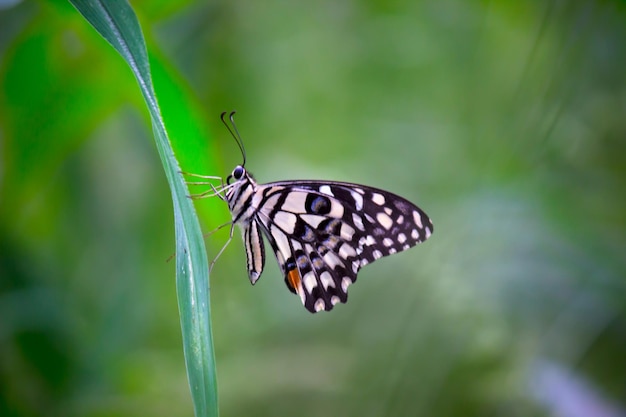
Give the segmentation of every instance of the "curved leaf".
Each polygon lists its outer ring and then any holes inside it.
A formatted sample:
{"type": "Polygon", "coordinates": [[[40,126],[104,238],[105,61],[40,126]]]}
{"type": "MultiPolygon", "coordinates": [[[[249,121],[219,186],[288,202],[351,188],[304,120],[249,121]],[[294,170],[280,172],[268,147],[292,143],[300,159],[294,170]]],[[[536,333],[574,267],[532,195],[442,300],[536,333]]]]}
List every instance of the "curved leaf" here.
{"type": "Polygon", "coordinates": [[[208,263],[201,229],[185,183],[181,175],[179,165],[174,155],[154,92],[145,42],[135,13],[125,0],[92,1],[86,0],[70,0],[73,5],[98,32],[119,52],[129,65],[138,82],[150,113],[156,143],[172,194],[176,236],[176,280],[184,349],[188,375],[196,416],[218,416],[215,368],[210,319],[208,263]]]}

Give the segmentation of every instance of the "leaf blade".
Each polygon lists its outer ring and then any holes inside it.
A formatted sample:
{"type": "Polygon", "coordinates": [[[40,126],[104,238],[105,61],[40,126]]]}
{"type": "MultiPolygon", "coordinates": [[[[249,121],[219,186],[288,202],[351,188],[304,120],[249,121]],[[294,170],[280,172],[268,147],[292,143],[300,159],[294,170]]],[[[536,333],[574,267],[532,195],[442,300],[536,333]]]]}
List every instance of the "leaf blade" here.
{"type": "Polygon", "coordinates": [[[184,351],[189,383],[196,416],[218,416],[216,379],[210,315],[208,263],[202,234],[194,207],[188,196],[189,192],[180,172],[179,165],[174,155],[156,97],[150,73],[149,61],[144,39],[136,15],[126,0],[93,1],[85,0],[69,0],[72,4],[83,16],[120,54],[128,64],[137,80],[151,116],[153,130],[157,147],[172,194],[176,237],[176,282],[184,351]]]}

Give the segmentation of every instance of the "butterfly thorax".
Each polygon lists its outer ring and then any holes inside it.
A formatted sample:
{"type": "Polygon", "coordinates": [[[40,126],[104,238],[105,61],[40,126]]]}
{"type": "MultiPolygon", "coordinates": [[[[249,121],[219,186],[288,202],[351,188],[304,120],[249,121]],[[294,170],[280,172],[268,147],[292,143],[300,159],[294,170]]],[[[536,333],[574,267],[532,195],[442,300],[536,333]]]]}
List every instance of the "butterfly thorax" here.
{"type": "Polygon", "coordinates": [[[226,198],[232,217],[234,223],[249,222],[256,210],[257,205],[254,204],[255,196],[258,190],[258,185],[252,176],[246,171],[238,171],[239,165],[228,178],[234,178],[235,182],[229,185],[230,187],[226,193],[226,198]],[[237,178],[238,173],[241,173],[241,177],[237,178]]]}

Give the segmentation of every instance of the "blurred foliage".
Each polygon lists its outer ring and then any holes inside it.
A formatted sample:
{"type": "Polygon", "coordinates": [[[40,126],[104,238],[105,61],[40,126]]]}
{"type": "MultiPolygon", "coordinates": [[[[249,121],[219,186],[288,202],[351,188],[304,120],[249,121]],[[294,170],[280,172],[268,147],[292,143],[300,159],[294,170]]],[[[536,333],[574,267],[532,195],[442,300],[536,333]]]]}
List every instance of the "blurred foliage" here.
{"type": "MultiPolygon", "coordinates": [[[[391,1],[323,2],[197,2],[133,1],[151,51],[157,94],[167,122],[177,126],[172,144],[185,171],[224,176],[242,157],[218,121],[219,112],[236,108],[250,167],[260,182],[297,178],[322,178],[360,182],[395,191],[422,206],[434,219],[435,235],[420,247],[366,267],[350,293],[350,302],[326,314],[310,315],[287,290],[271,258],[262,280],[253,288],[248,283],[242,246],[236,239],[214,267],[211,289],[221,414],[225,415],[380,416],[534,416],[624,416],[626,405],[626,207],[626,6],[622,1],[534,2],[391,1]],[[179,90],[160,89],[160,70],[179,81],[179,90]],[[191,110],[168,107],[170,94],[183,95],[191,110]],[[211,142],[197,119],[210,126],[218,140],[211,142]]],[[[152,140],[148,116],[130,70],[68,3],[24,1],[0,10],[0,416],[69,416],[192,415],[182,351],[172,263],[165,262],[174,250],[171,199],[152,140]]],[[[228,219],[227,208],[218,199],[196,203],[207,231],[228,219]]],[[[208,237],[210,259],[226,240],[226,231],[208,237]]]]}

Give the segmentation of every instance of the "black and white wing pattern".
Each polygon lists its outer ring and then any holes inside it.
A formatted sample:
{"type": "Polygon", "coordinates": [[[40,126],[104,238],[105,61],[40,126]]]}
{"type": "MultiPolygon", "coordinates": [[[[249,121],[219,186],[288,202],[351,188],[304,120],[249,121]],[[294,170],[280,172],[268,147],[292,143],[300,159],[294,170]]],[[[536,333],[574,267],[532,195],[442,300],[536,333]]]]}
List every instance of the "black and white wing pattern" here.
{"type": "Polygon", "coordinates": [[[284,275],[287,287],[300,298],[309,312],[329,311],[338,303],[346,303],[348,287],[355,282],[360,268],[382,257],[405,250],[429,238],[433,231],[432,222],[422,210],[407,200],[389,192],[370,187],[348,183],[315,181],[292,181],[258,184],[243,166],[237,166],[227,180],[225,199],[228,203],[234,223],[240,225],[245,245],[249,278],[254,285],[262,273],[265,257],[262,235],[268,240],[284,275]]]}

